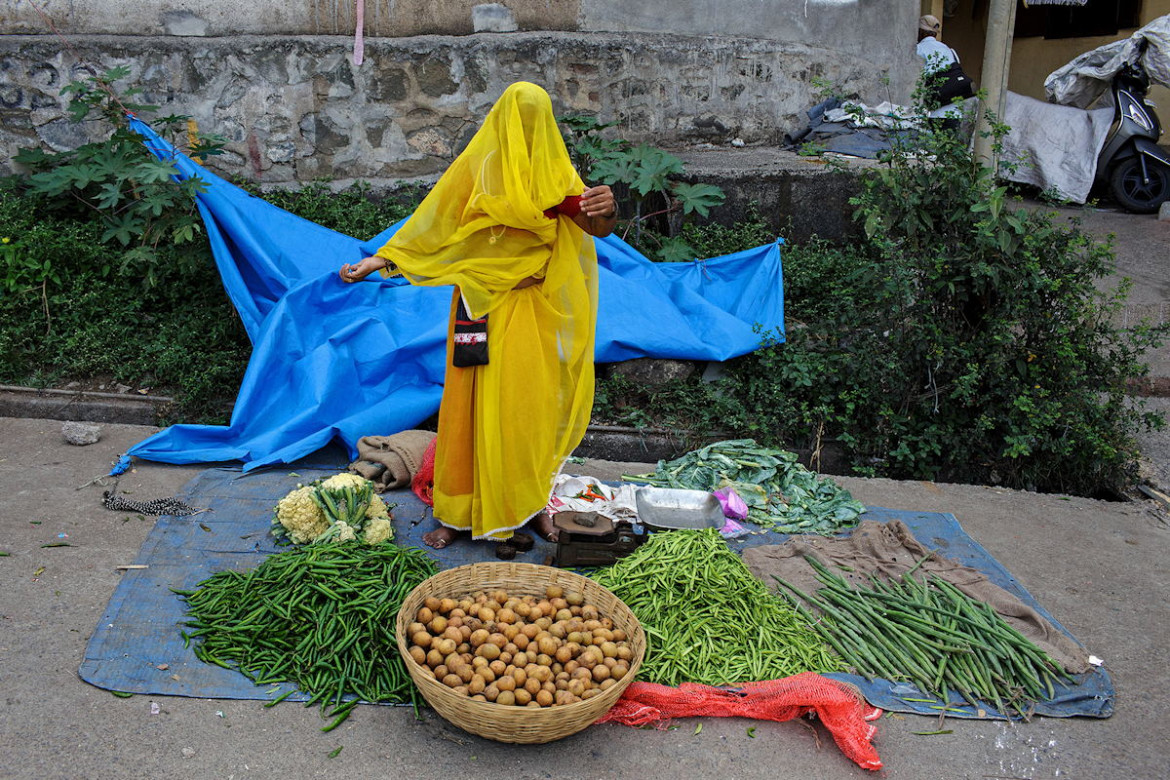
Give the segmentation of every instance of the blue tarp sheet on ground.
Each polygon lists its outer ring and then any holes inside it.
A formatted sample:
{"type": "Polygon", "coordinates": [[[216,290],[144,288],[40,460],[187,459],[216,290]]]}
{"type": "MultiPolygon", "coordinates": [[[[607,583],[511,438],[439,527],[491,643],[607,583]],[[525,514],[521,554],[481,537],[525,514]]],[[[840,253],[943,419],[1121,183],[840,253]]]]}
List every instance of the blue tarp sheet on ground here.
{"type": "MultiPolygon", "coordinates": [[[[183,603],[170,589],[190,589],[220,569],[251,570],[276,549],[268,530],[274,504],[298,483],[341,471],[343,457],[330,464],[323,455],[318,465],[262,469],[245,473],[237,469],[209,469],[199,474],[184,488],[183,501],[212,511],[189,517],[162,517],[150,533],[135,562],[149,568],[126,571],[90,640],[79,672],[82,679],[98,687],[134,693],[234,699],[273,699],[291,686],[256,686],[239,673],[199,661],[182,642],[183,603]]],[[[1023,600],[1068,634],[988,552],[966,534],[952,514],[871,508],[865,517],[881,521],[902,520],[923,544],[987,574],[991,580],[1023,600]]],[[[1057,717],[1081,716],[1106,717],[1112,713],[1114,690],[1108,673],[1096,668],[1072,685],[1059,685],[1054,700],[1037,705],[1036,714],[1057,717]]],[[[928,704],[905,701],[903,697],[920,698],[917,688],[880,679],[870,682],[854,675],[831,675],[857,685],[871,703],[886,710],[938,715],[928,704]]],[[[393,510],[396,542],[403,545],[421,546],[421,535],[434,526],[427,507],[408,490],[384,494],[387,501],[398,504],[393,510]]],[[[443,569],[492,558],[493,545],[462,541],[431,554],[443,569]]],[[[768,532],[732,542],[733,549],[783,542],[786,536],[768,532]]],[[[538,539],[535,548],[517,560],[542,564],[555,547],[538,539]]],[[[947,711],[948,717],[980,717],[968,707],[963,713],[947,711]]],[[[995,717],[990,707],[982,717],[995,717]]]]}
{"type": "MultiPolygon", "coordinates": [[[[229,426],[175,425],[134,446],[128,454],[145,459],[173,463],[243,461],[245,469],[294,461],[339,438],[355,456],[357,439],[364,435],[386,435],[414,427],[437,411],[442,388],[450,288],[418,288],[402,281],[373,278],[354,286],[343,283],[336,273],[343,263],[356,261],[383,245],[398,225],[365,242],[300,218],[249,194],[193,163],[137,119],[131,122],[157,156],[174,161],[181,177],[200,177],[209,188],[196,199],[223,282],[254,346],[229,426]]],[[[652,263],[615,236],[597,240],[600,290],[596,358],[599,363],[649,357],[720,361],[752,351],[760,344],[758,328],[782,334],[783,302],[780,242],[724,257],[686,263],[652,263]]]]}

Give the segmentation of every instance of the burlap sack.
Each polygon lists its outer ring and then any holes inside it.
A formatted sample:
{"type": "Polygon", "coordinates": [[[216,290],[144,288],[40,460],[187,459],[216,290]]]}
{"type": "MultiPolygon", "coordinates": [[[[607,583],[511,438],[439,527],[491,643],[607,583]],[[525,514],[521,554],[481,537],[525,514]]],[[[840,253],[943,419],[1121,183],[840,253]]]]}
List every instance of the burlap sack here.
{"type": "Polygon", "coordinates": [[[365,436],[358,440],[358,459],[348,466],[348,470],[373,481],[378,492],[410,486],[413,476],[421,467],[427,447],[436,436],[434,432],[419,430],[409,430],[387,436],[365,436]]]}

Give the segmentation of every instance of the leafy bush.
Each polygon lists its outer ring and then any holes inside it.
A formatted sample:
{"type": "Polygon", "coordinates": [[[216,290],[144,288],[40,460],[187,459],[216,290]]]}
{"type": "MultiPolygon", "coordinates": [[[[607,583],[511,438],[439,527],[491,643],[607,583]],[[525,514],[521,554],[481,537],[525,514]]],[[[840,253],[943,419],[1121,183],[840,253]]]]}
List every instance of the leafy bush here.
{"type": "Polygon", "coordinates": [[[696,252],[679,233],[680,221],[688,215],[708,216],[710,209],[724,202],[725,194],[718,186],[701,183],[692,184],[676,180],[685,170],[682,160],[664,150],[644,144],[635,145],[625,139],[607,139],[601,134],[615,123],[601,123],[591,115],[571,114],[557,119],[566,129],[565,140],[574,164],[586,182],[610,185],[621,202],[633,201],[633,213],[619,223],[618,234],[648,257],[664,261],[685,261],[704,256],[696,252]]]}
{"type": "MultiPolygon", "coordinates": [[[[69,99],[67,110],[71,122],[98,122],[110,128],[108,137],[66,152],[48,153],[41,149],[24,149],[12,159],[33,171],[24,183],[29,190],[46,196],[45,205],[64,216],[87,214],[99,219],[104,228],[97,240],[102,243],[114,242],[124,250],[116,254],[119,270],[140,280],[145,288],[164,282],[167,271],[188,270],[199,263],[201,252],[169,254],[170,264],[159,263],[160,247],[190,245],[202,234],[202,224],[194,206],[194,195],[207,189],[199,178],[176,181],[174,163],[151,153],[125,118],[128,110],[145,119],[158,108],[128,101],[141,90],[127,87],[119,97],[112,85],[128,76],[129,68],[117,67],[98,77],[72,82],[61,90],[69,99]]],[[[186,116],[173,115],[151,121],[157,131],[176,140],[189,138],[188,150],[193,156],[219,154],[222,144],[221,140],[189,133],[186,116]]],[[[104,278],[110,278],[114,265],[108,261],[99,267],[104,278]]]]}
{"type": "Polygon", "coordinates": [[[1090,494],[1132,482],[1137,454],[1135,432],[1162,423],[1126,394],[1130,383],[1146,373],[1142,353],[1161,342],[1167,329],[1143,324],[1121,329],[1113,323],[1129,288],[1102,294],[1093,283],[1113,270],[1113,251],[1077,228],[1058,225],[1054,214],[1013,204],[959,138],[942,131],[917,139],[931,154],[897,149],[886,166],[866,171],[855,205],[869,241],[864,246],[836,248],[815,244],[785,255],[790,324],[787,344],[768,343],[756,354],[734,364],[728,387],[745,409],[737,423],[746,433],[758,426],[802,443],[819,434],[834,436],[845,445],[857,471],[900,478],[941,479],[1090,494]]]}

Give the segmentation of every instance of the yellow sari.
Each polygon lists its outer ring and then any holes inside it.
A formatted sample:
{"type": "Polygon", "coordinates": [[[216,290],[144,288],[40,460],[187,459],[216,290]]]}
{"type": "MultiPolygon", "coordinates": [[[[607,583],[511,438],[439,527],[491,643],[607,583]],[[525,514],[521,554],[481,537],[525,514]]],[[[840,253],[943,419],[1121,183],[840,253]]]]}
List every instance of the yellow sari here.
{"type": "Polygon", "coordinates": [[[454,161],[410,219],[377,254],[391,262],[413,285],[456,285],[451,320],[460,293],[473,318],[488,314],[488,364],[460,369],[451,364],[452,328],[448,333],[448,358],[436,449],[434,493],[435,516],[445,527],[470,531],[475,539],[504,540],[546,506],[556,473],[581,440],[590,417],[594,387],[593,362],[597,296],[596,256],[592,240],[568,216],[547,217],[544,212],[585,189],[570,160],[545,90],[522,81],[507,87],[464,152],[454,161]],[[531,276],[544,281],[516,290],[531,276]]]}

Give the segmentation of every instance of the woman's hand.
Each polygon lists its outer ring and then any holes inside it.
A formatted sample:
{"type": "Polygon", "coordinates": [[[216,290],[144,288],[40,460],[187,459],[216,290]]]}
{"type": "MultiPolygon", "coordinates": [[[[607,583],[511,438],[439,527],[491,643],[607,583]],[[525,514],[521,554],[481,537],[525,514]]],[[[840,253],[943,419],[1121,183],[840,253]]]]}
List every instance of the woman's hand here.
{"type": "Polygon", "coordinates": [[[590,218],[599,217],[607,219],[616,216],[616,202],[611,188],[606,185],[599,185],[585,189],[581,197],[581,210],[590,218]]]}
{"type": "Polygon", "coordinates": [[[342,280],[347,283],[352,283],[360,281],[364,279],[372,273],[386,267],[386,259],[376,256],[365,258],[356,264],[344,264],[341,268],[339,274],[342,280]]]}
{"type": "Polygon", "coordinates": [[[585,189],[581,197],[581,211],[573,220],[587,233],[596,237],[604,237],[609,235],[613,232],[617,218],[615,198],[610,187],[606,185],[599,185],[585,189]]]}

